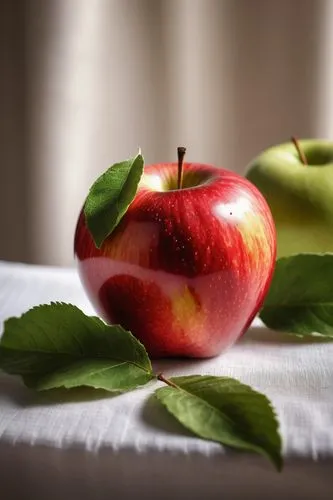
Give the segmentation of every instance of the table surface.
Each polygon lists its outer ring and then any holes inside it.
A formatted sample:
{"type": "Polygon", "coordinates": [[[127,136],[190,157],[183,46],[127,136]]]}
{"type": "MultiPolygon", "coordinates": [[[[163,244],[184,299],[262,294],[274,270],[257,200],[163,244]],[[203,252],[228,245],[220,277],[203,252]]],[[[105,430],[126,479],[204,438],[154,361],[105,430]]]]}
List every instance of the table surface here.
{"type": "MultiPolygon", "coordinates": [[[[254,455],[236,453],[217,444],[193,437],[178,424],[155,401],[152,394],[158,383],[115,397],[100,391],[83,389],[36,394],[24,386],[18,378],[0,374],[0,469],[9,489],[14,487],[9,481],[14,471],[4,473],[6,465],[24,470],[27,483],[26,487],[42,488],[43,479],[36,476],[31,464],[38,463],[38,471],[44,470],[44,478],[56,481],[56,474],[62,471],[63,489],[60,482],[48,498],[57,498],[71,487],[78,496],[78,483],[71,480],[79,475],[82,492],[89,499],[89,487],[95,484],[93,498],[104,498],[108,477],[114,473],[112,490],[130,497],[139,482],[151,492],[157,487],[168,496],[175,495],[172,489],[183,495],[192,487],[200,499],[200,486],[214,499],[222,486],[236,498],[242,489],[255,495],[257,485],[261,485],[254,498],[262,498],[266,478],[268,487],[274,484],[279,495],[284,492],[283,488],[294,488],[294,498],[310,498],[315,491],[319,498],[325,498],[333,484],[332,475],[328,472],[333,466],[333,344],[322,340],[308,341],[269,330],[256,320],[243,339],[227,352],[212,360],[160,361],[154,364],[155,370],[163,371],[166,375],[208,374],[234,377],[264,393],[272,400],[280,420],[286,466],[282,475],[277,474],[265,460],[254,455]],[[243,478],[242,486],[234,473],[241,465],[243,478]],[[26,468],[28,457],[30,465],[29,475],[26,468]],[[94,482],[99,477],[98,488],[94,482]],[[170,482],[170,466],[173,480],[170,482]]],[[[0,333],[6,318],[20,315],[34,305],[58,300],[75,304],[88,314],[95,314],[81,286],[76,270],[0,262],[0,333]]],[[[24,498],[22,486],[19,495],[5,498],[24,498]]]]}

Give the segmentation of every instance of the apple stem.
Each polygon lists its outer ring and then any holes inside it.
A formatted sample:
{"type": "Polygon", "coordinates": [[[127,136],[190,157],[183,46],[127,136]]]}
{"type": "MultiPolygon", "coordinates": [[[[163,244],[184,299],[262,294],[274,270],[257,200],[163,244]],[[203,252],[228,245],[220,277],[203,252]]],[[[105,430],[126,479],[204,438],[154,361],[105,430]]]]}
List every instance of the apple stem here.
{"type": "Polygon", "coordinates": [[[308,163],[305,155],[303,150],[301,148],[299,142],[295,137],[291,137],[291,140],[295,146],[296,149],[298,153],[300,159],[305,166],[309,164],[308,163]]]}
{"type": "Polygon", "coordinates": [[[182,189],[183,173],[183,162],[186,151],[186,148],[184,147],[179,147],[177,148],[178,164],[178,181],[177,183],[178,189],[182,189]]]}
{"type": "Polygon", "coordinates": [[[161,373],[157,375],[157,379],[163,382],[171,387],[179,389],[178,388],[178,386],[171,381],[165,378],[163,374],[161,373]]]}

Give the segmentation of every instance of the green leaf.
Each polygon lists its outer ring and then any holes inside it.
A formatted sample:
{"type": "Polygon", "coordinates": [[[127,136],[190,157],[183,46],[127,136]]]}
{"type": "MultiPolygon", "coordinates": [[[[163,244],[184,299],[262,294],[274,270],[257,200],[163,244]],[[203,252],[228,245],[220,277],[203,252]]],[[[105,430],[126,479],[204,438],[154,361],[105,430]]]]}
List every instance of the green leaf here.
{"type": "Polygon", "coordinates": [[[299,254],[288,257],[284,257],[277,260],[275,271],[272,283],[260,314],[262,321],[270,328],[296,334],[300,336],[322,336],[333,339],[333,254],[299,254]]]}
{"type": "Polygon", "coordinates": [[[232,447],[261,454],[267,457],[274,463],[278,470],[282,469],[281,440],[278,430],[278,422],[273,409],[267,397],[234,379],[226,377],[206,376],[195,375],[173,378],[169,379],[176,387],[166,387],[158,389],[155,393],[158,399],[176,419],[188,429],[198,436],[210,440],[232,447]]]}
{"type": "Polygon", "coordinates": [[[81,386],[89,386],[116,392],[126,391],[146,383],[154,377],[150,361],[143,345],[129,332],[118,325],[109,326],[96,317],[88,317],[79,309],[73,305],[61,303],[53,303],[32,308],[19,318],[11,318],[5,321],[4,333],[0,341],[0,368],[7,373],[22,376],[25,384],[38,390],[44,390],[61,387],[69,388],[81,386]]]}
{"type": "Polygon", "coordinates": [[[139,182],[143,173],[144,159],[140,153],[135,157],[113,165],[97,179],[91,187],[84,206],[84,212],[87,226],[95,243],[96,247],[100,248],[105,239],[110,235],[123,217],[136,194],[139,182]]]}

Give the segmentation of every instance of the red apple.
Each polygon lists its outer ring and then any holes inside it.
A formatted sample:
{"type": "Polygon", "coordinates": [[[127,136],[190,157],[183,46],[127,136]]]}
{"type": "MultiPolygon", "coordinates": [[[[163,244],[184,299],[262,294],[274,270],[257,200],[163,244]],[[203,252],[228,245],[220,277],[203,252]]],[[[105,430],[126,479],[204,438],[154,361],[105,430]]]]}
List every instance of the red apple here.
{"type": "Polygon", "coordinates": [[[136,196],[116,229],[104,242],[100,249],[96,247],[86,226],[84,214],[80,214],[75,235],[75,250],[80,276],[89,297],[100,315],[109,323],[118,323],[133,333],[144,345],[151,357],[185,356],[190,357],[212,357],[232,345],[246,330],[261,307],[272,277],[276,253],[276,237],[274,223],[266,201],[254,185],[244,178],[230,171],[203,164],[185,163],[183,167],[183,183],[181,189],[177,189],[178,165],[174,163],[146,166],[136,196]]]}

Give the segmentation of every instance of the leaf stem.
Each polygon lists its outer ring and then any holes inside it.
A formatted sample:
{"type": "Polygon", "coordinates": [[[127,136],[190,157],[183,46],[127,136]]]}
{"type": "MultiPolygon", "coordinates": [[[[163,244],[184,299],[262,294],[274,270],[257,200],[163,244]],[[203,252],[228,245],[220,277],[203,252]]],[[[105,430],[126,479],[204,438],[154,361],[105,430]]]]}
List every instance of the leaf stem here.
{"type": "Polygon", "coordinates": [[[298,153],[300,159],[305,166],[308,165],[307,159],[305,155],[303,150],[301,148],[299,142],[295,137],[291,137],[291,140],[295,146],[296,149],[298,153]]]}
{"type": "Polygon", "coordinates": [[[162,373],[161,373],[157,375],[157,379],[163,382],[171,387],[178,389],[178,386],[168,379],[166,379],[162,373]]]}
{"type": "Polygon", "coordinates": [[[178,189],[182,189],[183,173],[183,162],[186,151],[186,148],[184,147],[179,147],[177,148],[178,164],[178,178],[177,185],[178,189]]]}

